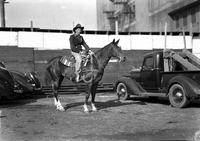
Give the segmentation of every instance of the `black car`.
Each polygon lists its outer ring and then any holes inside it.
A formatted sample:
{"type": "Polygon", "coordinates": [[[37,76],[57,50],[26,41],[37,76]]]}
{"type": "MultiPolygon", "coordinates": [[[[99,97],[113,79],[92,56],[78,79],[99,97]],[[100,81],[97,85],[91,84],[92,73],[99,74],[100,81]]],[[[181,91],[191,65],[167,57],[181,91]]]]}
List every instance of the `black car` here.
{"type": "Polygon", "coordinates": [[[33,93],[37,91],[37,92],[41,90],[41,85],[36,75],[37,74],[33,72],[27,73],[22,73],[14,70],[10,70],[6,69],[6,68],[3,62],[0,62],[0,99],[3,97],[5,97],[9,99],[14,99],[26,93],[33,93]]]}

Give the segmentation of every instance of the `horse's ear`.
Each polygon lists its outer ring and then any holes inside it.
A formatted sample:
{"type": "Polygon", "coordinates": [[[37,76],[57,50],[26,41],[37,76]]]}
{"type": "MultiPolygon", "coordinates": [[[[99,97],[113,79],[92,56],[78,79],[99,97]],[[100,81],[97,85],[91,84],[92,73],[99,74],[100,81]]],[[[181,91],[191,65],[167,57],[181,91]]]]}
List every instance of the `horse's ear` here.
{"type": "Polygon", "coordinates": [[[112,43],[115,44],[115,39],[113,39],[112,43]]]}
{"type": "Polygon", "coordinates": [[[120,39],[118,39],[115,43],[117,46],[118,44],[120,39]]]}

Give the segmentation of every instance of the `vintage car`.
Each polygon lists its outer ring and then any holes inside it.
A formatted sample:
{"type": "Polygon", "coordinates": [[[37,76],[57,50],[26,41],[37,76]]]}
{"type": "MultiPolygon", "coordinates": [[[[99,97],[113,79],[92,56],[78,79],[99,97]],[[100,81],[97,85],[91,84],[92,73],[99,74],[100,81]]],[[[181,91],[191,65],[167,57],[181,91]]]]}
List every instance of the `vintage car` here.
{"type": "Polygon", "coordinates": [[[4,97],[8,99],[15,99],[21,95],[25,94],[26,93],[30,93],[39,92],[41,89],[41,85],[36,75],[37,74],[33,72],[27,73],[23,73],[13,70],[8,70],[3,62],[0,62],[0,100],[3,96],[4,97]]]}

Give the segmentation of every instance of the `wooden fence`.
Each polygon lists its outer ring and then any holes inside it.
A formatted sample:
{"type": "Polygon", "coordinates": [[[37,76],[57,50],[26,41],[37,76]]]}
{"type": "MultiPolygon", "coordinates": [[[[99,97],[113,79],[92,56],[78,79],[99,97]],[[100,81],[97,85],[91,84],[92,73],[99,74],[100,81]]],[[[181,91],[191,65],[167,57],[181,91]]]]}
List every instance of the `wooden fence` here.
{"type": "MultiPolygon", "coordinates": [[[[24,73],[27,72],[35,71],[36,72],[41,83],[44,84],[44,75],[48,60],[56,56],[69,55],[70,55],[70,50],[35,50],[32,48],[19,48],[14,46],[12,46],[7,47],[0,47],[0,61],[6,62],[5,63],[7,68],[10,69],[19,71],[24,73]]],[[[132,67],[139,67],[141,63],[144,54],[148,52],[150,52],[150,50],[130,50],[128,51],[124,51],[125,54],[127,58],[127,61],[123,63],[113,62],[112,61],[108,63],[108,65],[105,70],[104,76],[102,80],[102,83],[106,83],[107,84],[112,83],[116,82],[115,81],[121,74],[126,73],[131,70],[132,67]]],[[[63,85],[70,84],[68,85],[74,84],[70,81],[66,80],[65,79],[63,85]]]]}

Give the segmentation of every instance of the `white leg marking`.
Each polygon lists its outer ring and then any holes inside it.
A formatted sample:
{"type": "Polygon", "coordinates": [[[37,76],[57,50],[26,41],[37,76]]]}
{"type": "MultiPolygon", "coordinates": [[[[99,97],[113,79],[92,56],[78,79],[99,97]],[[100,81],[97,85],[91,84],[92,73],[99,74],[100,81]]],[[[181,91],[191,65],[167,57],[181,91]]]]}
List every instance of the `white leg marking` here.
{"type": "Polygon", "coordinates": [[[89,112],[89,110],[86,104],[83,105],[84,109],[84,112],[87,113],[89,112]]]}
{"type": "Polygon", "coordinates": [[[64,111],[65,111],[65,110],[60,101],[59,99],[57,102],[57,103],[56,107],[57,105],[57,110],[64,111]]]}
{"type": "Polygon", "coordinates": [[[56,98],[54,98],[54,102],[55,106],[57,106],[57,102],[56,98]]]}
{"type": "Polygon", "coordinates": [[[97,109],[94,103],[91,104],[92,108],[92,111],[96,112],[97,110],[97,109]]]}

